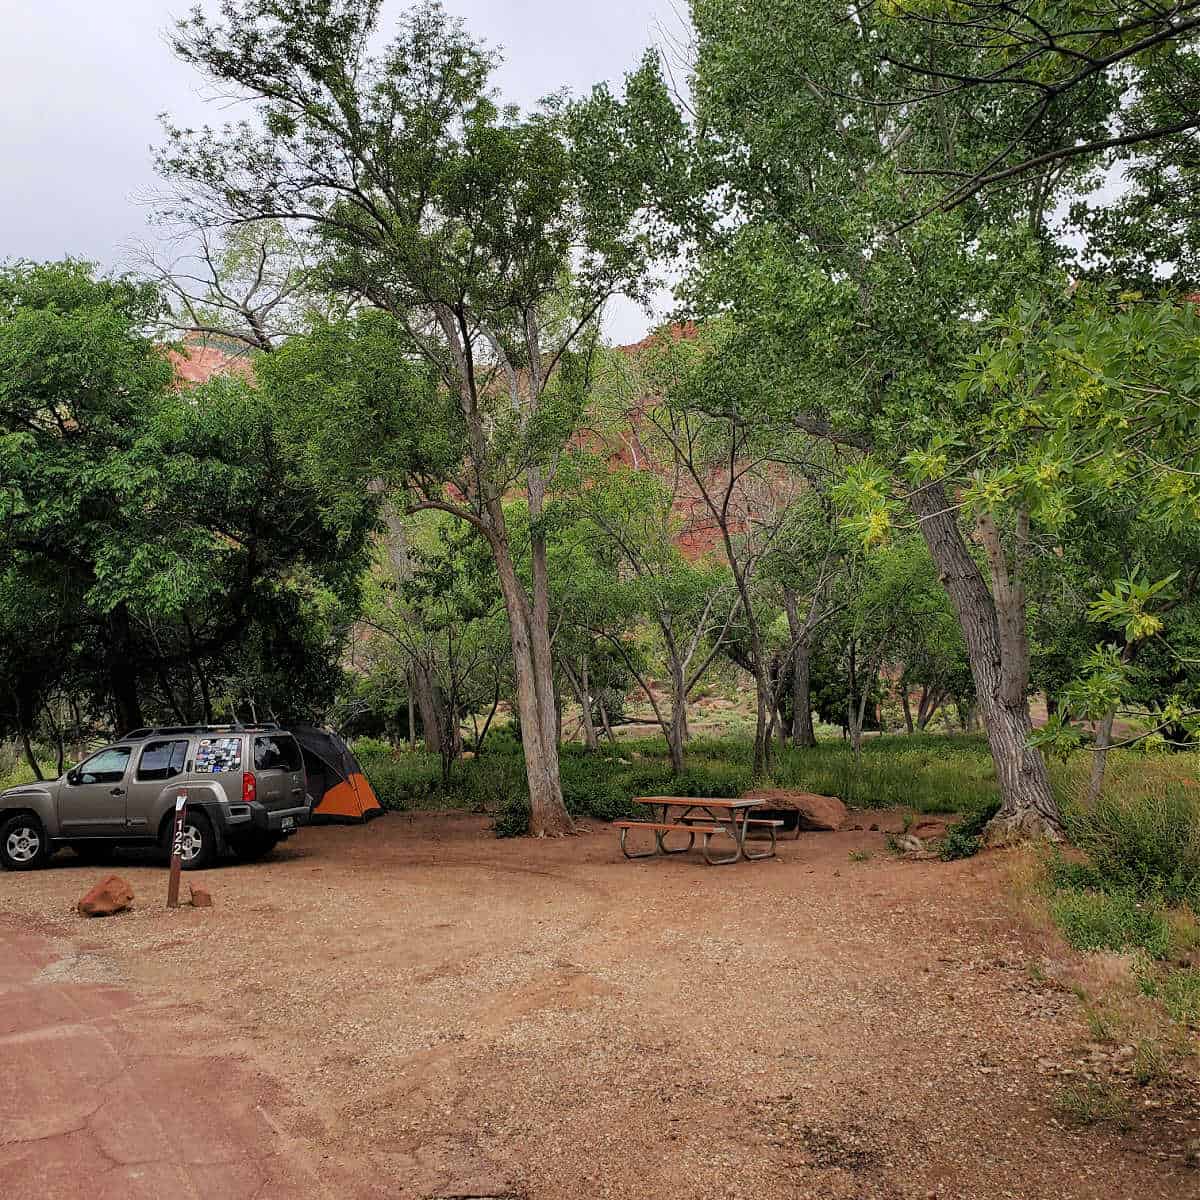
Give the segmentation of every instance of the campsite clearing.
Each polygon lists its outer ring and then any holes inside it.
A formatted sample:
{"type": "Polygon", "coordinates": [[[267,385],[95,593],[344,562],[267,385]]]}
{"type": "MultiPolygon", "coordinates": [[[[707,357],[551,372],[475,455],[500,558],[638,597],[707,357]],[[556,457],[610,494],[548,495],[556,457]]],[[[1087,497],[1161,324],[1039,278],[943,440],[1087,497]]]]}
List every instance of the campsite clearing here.
{"type": "Polygon", "coordinates": [[[1127,1120],[1073,1124],[1060,1103],[1064,1089],[1086,1085],[1095,1056],[1077,999],[1034,965],[1045,951],[1004,906],[1004,858],[903,864],[887,856],[883,840],[897,813],[856,813],[882,831],[805,834],[767,862],[709,871],[692,857],[626,862],[606,826],[565,841],[494,840],[483,817],[461,814],[396,814],[366,826],[305,828],[267,864],[225,866],[192,876],[213,894],[214,908],[163,910],[163,867],[125,858],[119,868],[137,893],[132,912],[90,923],[71,915],[74,902],[99,872],[62,854],[48,870],[2,879],[0,911],[0,1179],[8,1197],[347,1197],[705,1198],[800,1198],[1186,1197],[1200,1189],[1200,1174],[1184,1163],[1200,1127],[1194,1097],[1132,1088],[1127,1120]]]}

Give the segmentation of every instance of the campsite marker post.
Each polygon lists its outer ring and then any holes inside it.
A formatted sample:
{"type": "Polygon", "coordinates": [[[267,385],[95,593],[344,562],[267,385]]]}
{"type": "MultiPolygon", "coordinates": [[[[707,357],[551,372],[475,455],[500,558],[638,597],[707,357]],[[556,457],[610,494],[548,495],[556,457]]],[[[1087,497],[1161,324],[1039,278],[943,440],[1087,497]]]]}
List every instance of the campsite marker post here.
{"type": "Polygon", "coordinates": [[[176,799],[168,886],[167,907],[175,909],[178,905],[182,861],[181,856],[183,827],[186,802],[186,793],[180,793],[176,799]]]}

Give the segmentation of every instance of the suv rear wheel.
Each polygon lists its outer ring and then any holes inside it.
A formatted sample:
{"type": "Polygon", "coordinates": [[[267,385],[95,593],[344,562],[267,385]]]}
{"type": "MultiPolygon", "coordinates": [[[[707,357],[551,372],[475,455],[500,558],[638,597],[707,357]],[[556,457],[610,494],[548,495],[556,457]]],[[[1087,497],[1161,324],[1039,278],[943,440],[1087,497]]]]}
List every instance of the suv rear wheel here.
{"type": "Polygon", "coordinates": [[[49,856],[49,843],[43,826],[36,816],[27,813],[16,815],[0,824],[0,865],[9,870],[29,870],[41,865],[49,856]]]}
{"type": "MultiPolygon", "coordinates": [[[[189,811],[185,813],[181,842],[181,865],[183,870],[199,870],[210,866],[217,854],[217,846],[215,834],[206,816],[199,812],[189,811]]],[[[161,839],[162,849],[169,859],[171,854],[174,829],[174,815],[171,814],[165,824],[161,839]]]]}

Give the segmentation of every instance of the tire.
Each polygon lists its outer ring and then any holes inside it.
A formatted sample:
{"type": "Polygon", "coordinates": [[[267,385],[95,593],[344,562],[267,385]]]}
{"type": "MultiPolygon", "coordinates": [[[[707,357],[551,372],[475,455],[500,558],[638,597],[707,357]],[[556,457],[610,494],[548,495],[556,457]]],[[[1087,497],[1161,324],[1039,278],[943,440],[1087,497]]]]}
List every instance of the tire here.
{"type": "Polygon", "coordinates": [[[0,866],[12,871],[32,870],[44,864],[50,855],[49,841],[42,823],[35,815],[26,813],[13,816],[0,824],[0,866]]]}
{"type": "Polygon", "coordinates": [[[239,838],[233,845],[234,852],[240,860],[249,861],[259,861],[271,855],[282,839],[278,835],[270,834],[259,834],[239,838]]]}
{"type": "MultiPolygon", "coordinates": [[[[217,855],[217,840],[211,824],[202,812],[186,812],[183,829],[183,852],[180,857],[182,870],[200,870],[211,866],[217,855]]],[[[169,860],[171,855],[175,816],[171,814],[165,823],[161,841],[162,848],[169,860]]]]}

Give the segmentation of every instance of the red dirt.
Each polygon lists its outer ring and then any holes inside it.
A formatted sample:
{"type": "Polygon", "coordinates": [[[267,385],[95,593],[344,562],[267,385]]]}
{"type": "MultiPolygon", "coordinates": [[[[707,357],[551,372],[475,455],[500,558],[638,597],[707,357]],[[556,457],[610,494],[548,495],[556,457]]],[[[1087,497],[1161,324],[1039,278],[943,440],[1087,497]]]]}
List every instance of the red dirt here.
{"type": "MultiPolygon", "coordinates": [[[[781,843],[779,861],[712,869],[689,857],[625,862],[609,829],[558,842],[494,841],[480,816],[393,815],[364,827],[307,828],[266,864],[226,866],[192,878],[213,892],[215,908],[166,910],[163,867],[122,861],[137,896],[132,911],[89,924],[72,906],[96,872],[63,852],[46,871],[0,878],[0,1177],[4,1198],[398,1198],[501,1195],[546,1200],[599,1197],[728,1198],[1172,1198],[1200,1195],[1200,1173],[1183,1165],[1182,1146],[1200,1134],[1195,1111],[1171,1111],[1171,1135],[1067,1125],[1052,1104],[1063,1075],[1083,1056],[1086,1034],[1075,997],[1030,975],[1031,947],[1004,899],[1003,860],[900,864],[885,853],[883,832],[820,833],[781,843]],[[870,861],[850,862],[850,849],[870,850],[870,861]]],[[[854,813],[853,820],[897,828],[895,814],[854,813]]]]}

